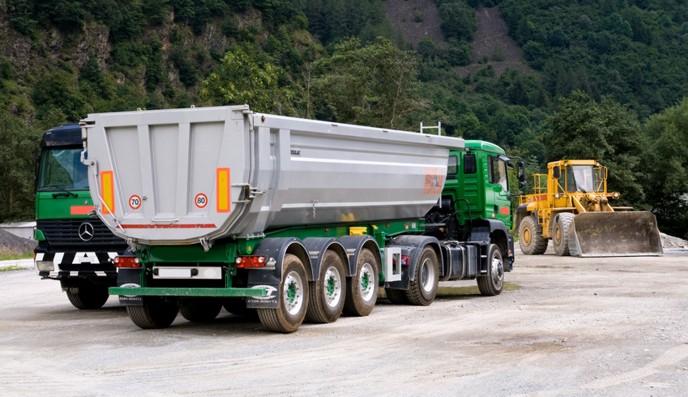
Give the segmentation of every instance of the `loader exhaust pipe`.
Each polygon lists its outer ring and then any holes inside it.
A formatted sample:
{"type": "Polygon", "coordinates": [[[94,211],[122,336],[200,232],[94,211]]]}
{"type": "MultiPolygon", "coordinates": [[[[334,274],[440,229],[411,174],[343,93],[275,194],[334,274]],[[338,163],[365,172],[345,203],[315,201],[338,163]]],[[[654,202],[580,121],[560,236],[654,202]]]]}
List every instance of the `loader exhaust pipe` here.
{"type": "Polygon", "coordinates": [[[627,212],[589,212],[576,215],[569,231],[568,240],[570,255],[584,257],[627,256],[656,256],[663,255],[661,240],[655,216],[649,211],[629,211],[627,212]]]}

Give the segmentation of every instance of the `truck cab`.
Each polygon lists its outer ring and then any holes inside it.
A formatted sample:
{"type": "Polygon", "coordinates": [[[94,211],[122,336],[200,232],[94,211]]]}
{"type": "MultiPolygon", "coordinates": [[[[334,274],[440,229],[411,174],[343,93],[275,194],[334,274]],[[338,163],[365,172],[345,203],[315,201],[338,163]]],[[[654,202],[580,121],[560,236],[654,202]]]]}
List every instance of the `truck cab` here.
{"type": "Polygon", "coordinates": [[[40,143],[40,152],[37,158],[36,203],[36,221],[35,238],[38,244],[35,250],[35,264],[41,278],[59,280],[71,303],[78,309],[99,309],[108,299],[108,287],[116,285],[116,271],[110,259],[126,250],[126,243],[113,235],[100,219],[90,215],[94,207],[89,191],[87,168],[80,160],[82,148],[81,131],[78,124],[65,124],[45,132],[40,143]]]}

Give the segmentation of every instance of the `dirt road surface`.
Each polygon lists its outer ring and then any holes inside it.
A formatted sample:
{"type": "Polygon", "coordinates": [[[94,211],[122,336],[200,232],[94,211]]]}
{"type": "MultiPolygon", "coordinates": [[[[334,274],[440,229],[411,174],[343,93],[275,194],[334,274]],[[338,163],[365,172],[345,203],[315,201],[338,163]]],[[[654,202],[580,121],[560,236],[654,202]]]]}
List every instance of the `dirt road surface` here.
{"type": "Polygon", "coordinates": [[[472,296],[474,282],[443,284],[442,296],[429,307],[395,306],[382,299],[369,318],[342,317],[334,324],[304,325],[295,333],[287,335],[266,333],[257,321],[229,315],[224,310],[213,324],[190,324],[179,316],[170,329],[145,331],[135,327],[113,297],[100,311],[79,311],[73,308],[55,281],[40,280],[32,269],[0,272],[0,383],[2,396],[321,396],[460,396],[581,396],[602,395],[631,396],[685,396],[688,380],[688,250],[672,250],[662,257],[624,258],[582,258],[518,255],[515,271],[508,274],[509,290],[496,297],[472,296]]]}

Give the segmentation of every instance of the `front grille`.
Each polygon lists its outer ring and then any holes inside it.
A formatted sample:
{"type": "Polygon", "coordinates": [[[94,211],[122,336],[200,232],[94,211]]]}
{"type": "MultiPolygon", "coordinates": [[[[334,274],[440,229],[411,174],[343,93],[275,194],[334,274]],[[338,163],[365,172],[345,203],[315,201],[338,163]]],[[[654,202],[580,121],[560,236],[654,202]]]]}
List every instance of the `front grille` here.
{"type": "Polygon", "coordinates": [[[115,236],[100,219],[67,219],[63,220],[37,220],[37,228],[41,230],[45,236],[49,244],[54,247],[64,246],[77,247],[81,246],[86,247],[91,247],[95,245],[102,246],[122,246],[126,243],[120,238],[115,236]],[[83,223],[88,223],[93,226],[92,237],[89,241],[84,241],[79,235],[79,228],[83,223]]]}

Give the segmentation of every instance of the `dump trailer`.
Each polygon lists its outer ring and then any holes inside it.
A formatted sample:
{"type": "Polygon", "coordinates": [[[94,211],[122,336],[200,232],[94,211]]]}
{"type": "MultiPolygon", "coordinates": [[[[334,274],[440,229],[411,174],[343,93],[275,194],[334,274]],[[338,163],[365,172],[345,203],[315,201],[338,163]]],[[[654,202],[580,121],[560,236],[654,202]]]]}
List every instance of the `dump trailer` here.
{"type": "Polygon", "coordinates": [[[34,251],[36,268],[40,278],[58,280],[72,305],[79,309],[96,309],[101,307],[109,298],[108,287],[116,286],[117,274],[112,261],[116,255],[124,252],[127,247],[126,242],[112,233],[93,212],[94,208],[88,186],[87,167],[79,161],[83,147],[80,125],[74,123],[68,123],[45,132],[42,137],[36,164],[37,170],[35,205],[36,226],[34,235],[37,245],[34,251]]]}
{"type": "Polygon", "coordinates": [[[97,213],[116,235],[126,239],[133,254],[117,256],[118,286],[110,289],[126,307],[131,320],[141,328],[169,327],[179,312],[189,321],[211,321],[222,309],[238,314],[254,311],[267,330],[293,333],[303,322],[326,323],[335,321],[343,313],[363,317],[373,310],[381,286],[391,302],[428,306],[435,298],[440,280],[476,279],[482,295],[497,295],[503,290],[504,276],[513,266],[513,239],[508,233],[511,217],[507,168],[511,164],[501,148],[488,143],[434,135],[317,121],[253,112],[246,106],[233,106],[92,114],[81,122],[84,142],[83,162],[90,167],[89,179],[97,213]]]}
{"type": "Polygon", "coordinates": [[[607,192],[607,169],[594,160],[563,160],[548,163],[548,174],[534,174],[533,194],[520,196],[515,223],[518,227],[519,245],[524,254],[535,255],[542,254],[546,251],[549,239],[553,241],[554,250],[557,255],[588,256],[632,256],[663,255],[663,250],[655,215],[647,211],[633,211],[631,207],[612,207],[609,201],[620,197],[619,192],[607,192]]]}

